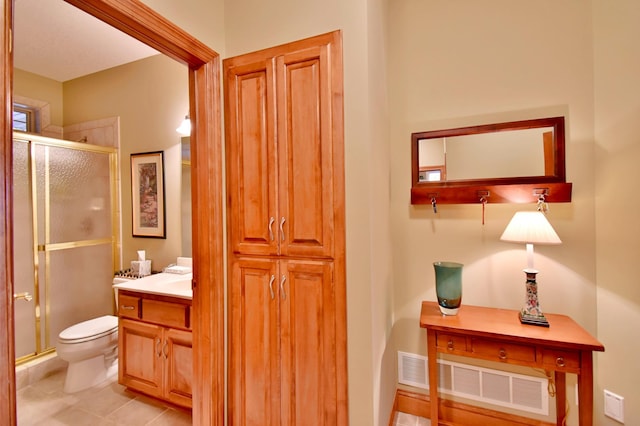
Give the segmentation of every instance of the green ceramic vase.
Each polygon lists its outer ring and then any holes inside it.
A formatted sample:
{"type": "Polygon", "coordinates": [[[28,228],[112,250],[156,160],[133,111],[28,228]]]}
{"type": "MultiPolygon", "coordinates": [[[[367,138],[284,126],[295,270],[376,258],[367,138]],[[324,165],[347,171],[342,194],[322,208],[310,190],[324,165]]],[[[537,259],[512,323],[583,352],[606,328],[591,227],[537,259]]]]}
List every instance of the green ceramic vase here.
{"type": "Polygon", "coordinates": [[[434,262],[434,266],[436,279],[436,293],[441,312],[446,315],[456,315],[461,304],[462,292],[462,274],[463,264],[452,262],[434,262]]]}

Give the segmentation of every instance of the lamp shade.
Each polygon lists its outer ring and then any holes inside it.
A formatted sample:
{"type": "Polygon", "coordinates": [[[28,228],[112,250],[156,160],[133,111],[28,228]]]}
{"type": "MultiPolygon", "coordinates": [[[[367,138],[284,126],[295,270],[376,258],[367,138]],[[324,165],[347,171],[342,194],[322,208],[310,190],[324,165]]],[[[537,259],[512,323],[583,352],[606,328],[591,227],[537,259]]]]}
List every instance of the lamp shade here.
{"type": "Polygon", "coordinates": [[[523,211],[516,212],[504,231],[500,239],[503,241],[532,244],[560,244],[561,240],[543,213],[539,211],[523,211]]]}

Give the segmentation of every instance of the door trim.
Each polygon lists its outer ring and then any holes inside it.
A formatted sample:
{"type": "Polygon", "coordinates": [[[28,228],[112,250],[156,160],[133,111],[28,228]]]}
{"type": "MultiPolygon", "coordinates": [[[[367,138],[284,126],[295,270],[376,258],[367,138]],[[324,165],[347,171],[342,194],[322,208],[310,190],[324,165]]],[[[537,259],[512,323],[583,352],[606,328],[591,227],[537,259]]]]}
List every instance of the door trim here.
{"type": "MultiPolygon", "coordinates": [[[[224,270],[223,259],[223,222],[220,75],[220,59],[218,54],[138,0],[64,0],[71,4],[189,67],[189,105],[193,128],[191,138],[192,168],[192,201],[194,277],[194,363],[193,424],[223,425],[224,417],[224,366],[224,354],[223,303],[224,270]]],[[[1,244],[0,265],[4,266],[0,279],[0,383],[6,384],[0,393],[0,412],[5,413],[5,420],[12,425],[17,424],[16,401],[13,303],[12,202],[11,198],[12,176],[12,99],[13,67],[12,52],[13,0],[3,0],[3,12],[1,16],[0,53],[3,65],[0,81],[2,88],[0,123],[2,130],[2,147],[0,151],[0,173],[2,180],[0,187],[1,244]]]]}

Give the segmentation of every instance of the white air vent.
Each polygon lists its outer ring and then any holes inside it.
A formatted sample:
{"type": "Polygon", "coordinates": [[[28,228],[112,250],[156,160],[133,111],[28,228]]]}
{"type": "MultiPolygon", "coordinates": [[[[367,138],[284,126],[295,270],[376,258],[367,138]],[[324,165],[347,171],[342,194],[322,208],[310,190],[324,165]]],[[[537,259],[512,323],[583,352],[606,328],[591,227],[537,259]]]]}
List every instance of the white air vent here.
{"type": "Polygon", "coordinates": [[[398,362],[399,382],[407,385],[424,388],[428,388],[427,373],[427,358],[422,356],[398,351],[398,362]]]}
{"type": "MultiPolygon", "coordinates": [[[[439,381],[438,387],[441,392],[469,399],[543,415],[549,415],[549,397],[547,391],[548,379],[480,367],[438,359],[439,381]]],[[[400,384],[428,389],[428,375],[427,358],[420,355],[398,351],[398,375],[400,384]]]]}

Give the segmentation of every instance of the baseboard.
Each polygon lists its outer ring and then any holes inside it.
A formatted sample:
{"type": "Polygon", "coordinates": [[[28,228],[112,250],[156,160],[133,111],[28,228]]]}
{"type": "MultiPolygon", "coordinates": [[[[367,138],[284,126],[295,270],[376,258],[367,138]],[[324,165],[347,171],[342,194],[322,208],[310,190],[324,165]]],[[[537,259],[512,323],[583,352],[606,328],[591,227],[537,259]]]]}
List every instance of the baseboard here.
{"type": "MultiPolygon", "coordinates": [[[[470,426],[477,425],[506,426],[553,426],[555,423],[551,423],[519,416],[448,400],[444,399],[439,399],[439,410],[440,414],[439,425],[454,426],[470,426]]],[[[393,421],[396,412],[402,412],[426,418],[430,418],[430,401],[429,396],[424,394],[397,389],[389,426],[393,426],[393,421]]]]}

